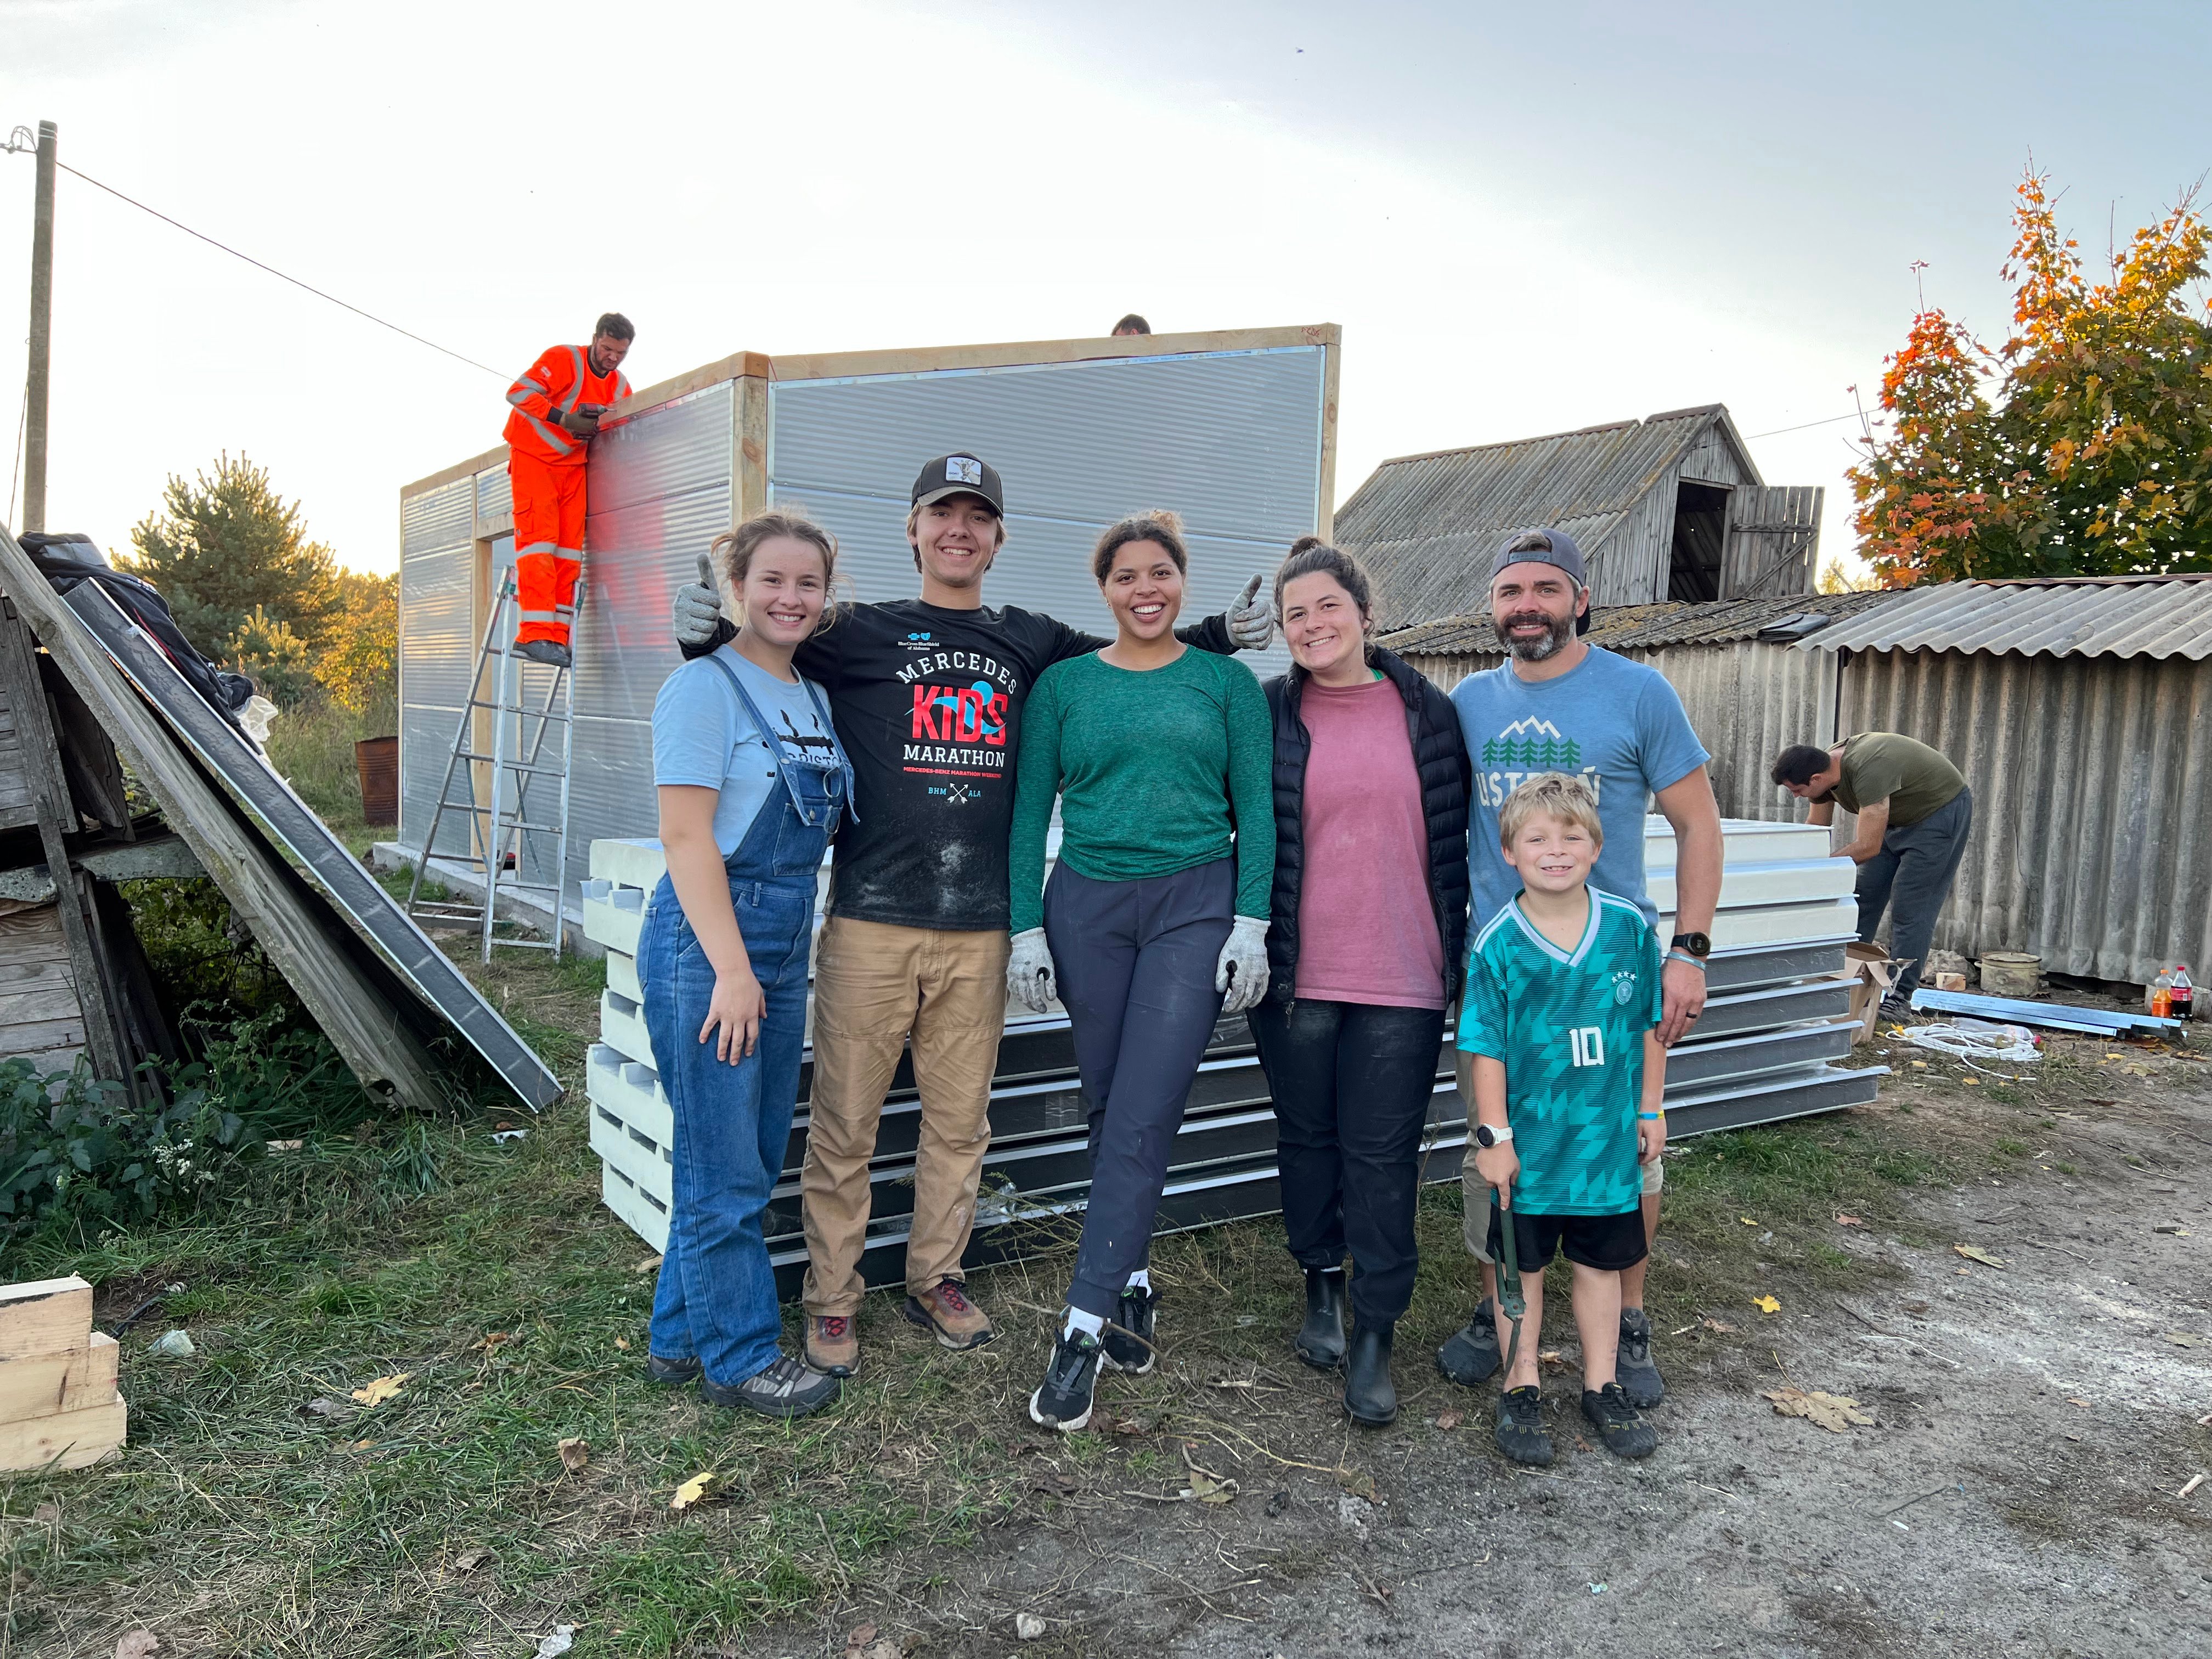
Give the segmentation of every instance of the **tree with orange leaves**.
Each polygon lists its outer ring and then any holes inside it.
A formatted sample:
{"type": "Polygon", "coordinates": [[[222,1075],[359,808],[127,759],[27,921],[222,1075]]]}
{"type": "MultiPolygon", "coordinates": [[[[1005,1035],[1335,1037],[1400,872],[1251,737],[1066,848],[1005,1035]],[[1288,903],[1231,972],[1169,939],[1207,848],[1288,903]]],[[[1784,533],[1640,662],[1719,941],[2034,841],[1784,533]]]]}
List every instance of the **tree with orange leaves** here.
{"type": "Polygon", "coordinates": [[[2156,224],[2138,229],[2100,284],[2085,279],[2075,241],[2062,234],[2043,174],[2028,172],[2018,189],[2015,243],[2002,273],[2015,291],[2012,335],[1993,353],[1938,308],[1916,314],[1905,345],[1887,362],[1881,400],[1893,425],[1850,472],[1862,552],[1887,586],[1959,579],[2212,570],[2212,308],[2190,291],[2207,276],[2208,228],[2190,191],[2156,224]]]}

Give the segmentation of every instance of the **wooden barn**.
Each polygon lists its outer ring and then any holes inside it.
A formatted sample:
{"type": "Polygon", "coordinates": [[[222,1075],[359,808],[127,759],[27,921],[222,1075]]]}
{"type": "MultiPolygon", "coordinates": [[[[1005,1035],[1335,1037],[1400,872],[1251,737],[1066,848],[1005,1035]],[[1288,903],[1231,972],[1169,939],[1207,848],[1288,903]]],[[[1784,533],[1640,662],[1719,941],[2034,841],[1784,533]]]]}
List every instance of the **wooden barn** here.
{"type": "Polygon", "coordinates": [[[1398,458],[1382,464],[1334,515],[1335,543],[1360,555],[1372,573],[1385,625],[1400,628],[1484,609],[1488,560],[1504,535],[1517,528],[1561,527],[1575,537],[1589,561],[1595,605],[1614,606],[1810,594],[1815,580],[1822,488],[1765,485],[1724,405],[1712,404],[1545,436],[1398,458]]]}

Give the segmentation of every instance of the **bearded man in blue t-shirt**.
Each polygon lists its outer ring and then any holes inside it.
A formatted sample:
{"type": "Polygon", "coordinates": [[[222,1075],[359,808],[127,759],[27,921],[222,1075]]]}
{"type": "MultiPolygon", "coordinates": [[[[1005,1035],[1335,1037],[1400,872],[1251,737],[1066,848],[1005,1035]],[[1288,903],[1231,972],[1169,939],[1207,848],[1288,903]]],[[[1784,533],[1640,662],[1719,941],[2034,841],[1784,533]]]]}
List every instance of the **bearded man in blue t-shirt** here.
{"type": "MultiPolygon", "coordinates": [[[[1591,595],[1582,550],[1567,532],[1556,529],[1513,532],[1493,555],[1488,586],[1494,631],[1510,656],[1501,666],[1466,678],[1452,690],[1477,784],[1470,807],[1471,939],[1511,900],[1522,885],[1502,853],[1498,807],[1524,778],[1554,771],[1581,777],[1596,797],[1604,834],[1591,884],[1632,901],[1656,925],[1644,878],[1644,817],[1654,804],[1673,825],[1677,846],[1675,923],[1662,974],[1659,1041],[1669,1047],[1688,1031],[1704,1008],[1709,935],[1721,885],[1723,835],[1703,749],[1673,688],[1657,671],[1584,642],[1591,595]]],[[[1503,1359],[1497,1334],[1495,1267],[1487,1253],[1489,1189],[1475,1175],[1471,1151],[1463,1169],[1467,1243],[1480,1264],[1484,1297],[1468,1325],[1440,1348],[1437,1363],[1451,1379],[1472,1386],[1495,1372],[1503,1359]]],[[[1648,1258],[1621,1274],[1622,1310],[1617,1377],[1632,1401],[1644,1409],[1664,1397],[1644,1305],[1648,1258]]],[[[1656,1161],[1646,1168],[1642,1206],[1647,1245],[1657,1229],[1662,1170],[1656,1161]]],[[[1463,1070],[1461,1089],[1472,1110],[1472,1093],[1463,1070]]]]}

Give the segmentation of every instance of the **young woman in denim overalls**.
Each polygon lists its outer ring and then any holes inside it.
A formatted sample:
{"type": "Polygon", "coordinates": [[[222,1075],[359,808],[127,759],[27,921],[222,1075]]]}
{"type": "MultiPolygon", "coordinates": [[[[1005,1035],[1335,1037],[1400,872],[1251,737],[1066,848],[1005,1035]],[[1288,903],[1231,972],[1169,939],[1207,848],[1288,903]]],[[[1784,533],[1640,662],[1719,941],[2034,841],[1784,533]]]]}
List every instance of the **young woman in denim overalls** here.
{"type": "Polygon", "coordinates": [[[748,521],[714,544],[722,578],[738,597],[743,623],[735,640],[670,676],[653,716],[655,774],[668,871],[651,897],[638,950],[646,1019],[660,1081],[674,1112],[673,1206],[652,1319],[648,1370],[655,1381],[678,1383],[696,1378],[709,1402],[794,1418],[834,1401],[841,1384],[781,1350],[781,1315],[762,1219],[785,1161],[800,1070],[817,869],[851,794],[851,769],[836,738],[825,696],[792,668],[792,653],[822,623],[834,573],[836,544],[824,530],[792,514],[769,514],[748,521]]]}

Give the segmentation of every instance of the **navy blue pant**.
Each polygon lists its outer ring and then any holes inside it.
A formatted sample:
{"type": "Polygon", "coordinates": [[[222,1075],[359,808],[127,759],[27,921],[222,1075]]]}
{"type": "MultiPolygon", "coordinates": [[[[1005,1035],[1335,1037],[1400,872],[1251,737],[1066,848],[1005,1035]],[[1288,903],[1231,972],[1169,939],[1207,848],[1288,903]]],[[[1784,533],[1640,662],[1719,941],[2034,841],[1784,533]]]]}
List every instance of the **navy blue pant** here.
{"type": "Polygon", "coordinates": [[[1119,882],[1093,881],[1060,862],[1047,885],[1042,909],[1061,1001],[1067,1011],[1088,1112],[1092,1183],[1068,1305],[1102,1318],[1110,1316],[1131,1273],[1146,1265],[1154,1220],[1191,1085],[1220,1012],[1223,994],[1213,988],[1218,959],[1233,921],[1236,881],[1234,860],[1223,860],[1172,875],[1119,882]]]}
{"type": "Polygon", "coordinates": [[[1856,884],[1861,940],[1872,943],[1886,909],[1893,909],[1891,956],[1901,965],[1891,994],[1909,999],[1922,981],[1935,927],[1955,877],[1972,820],[1972,790],[1964,788],[1949,802],[1913,825],[1887,830],[1881,850],[1859,867],[1856,884]]]}
{"type": "Polygon", "coordinates": [[[1289,1250],[1302,1267],[1340,1268],[1348,1249],[1357,1268],[1350,1294],[1356,1321],[1361,1326],[1395,1322],[1409,1307],[1418,1262],[1414,1218],[1423,1131],[1437,1085],[1443,1014],[1437,1010],[1300,999],[1286,1006],[1269,999],[1248,1015],[1279,1121],[1278,1163],[1289,1250]]]}

